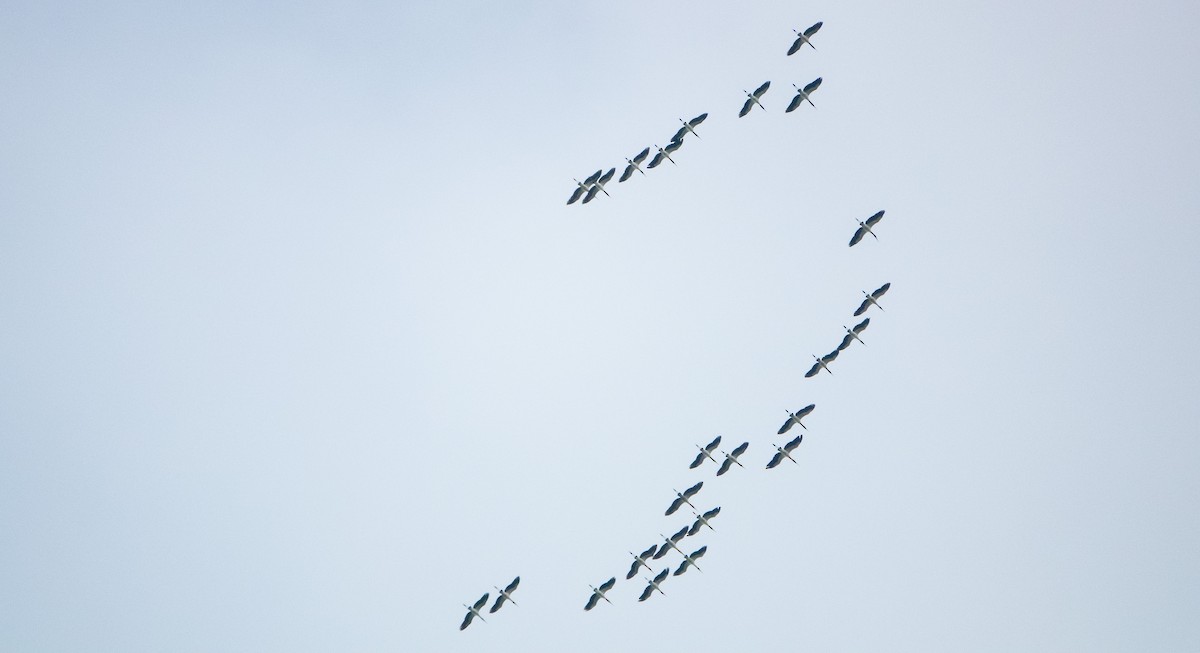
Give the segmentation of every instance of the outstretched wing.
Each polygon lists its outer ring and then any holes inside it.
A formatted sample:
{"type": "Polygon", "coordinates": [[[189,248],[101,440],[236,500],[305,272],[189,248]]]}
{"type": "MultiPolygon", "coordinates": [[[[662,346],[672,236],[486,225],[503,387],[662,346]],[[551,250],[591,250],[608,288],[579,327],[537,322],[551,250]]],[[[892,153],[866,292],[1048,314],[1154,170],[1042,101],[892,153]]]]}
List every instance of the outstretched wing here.
{"type": "Polygon", "coordinates": [[[651,556],[654,555],[659,545],[655,544],[650,547],[639,556],[643,560],[647,559],[651,556]]]}
{"type": "Polygon", "coordinates": [[[655,578],[655,583],[660,583],[668,577],[669,573],[669,568],[659,573],[655,578]]]}
{"type": "Polygon", "coordinates": [[[489,613],[493,613],[500,609],[505,600],[505,596],[502,594],[497,597],[497,598],[493,605],[489,611],[489,613]]]}
{"type": "Polygon", "coordinates": [[[661,152],[656,154],[649,164],[646,167],[652,169],[661,164],[664,159],[665,161],[665,155],[661,152]]]}
{"type": "Polygon", "coordinates": [[[815,410],[815,404],[810,404],[799,410],[794,413],[797,418],[802,418],[806,416],[815,410]]]}
{"type": "Polygon", "coordinates": [[[736,458],[745,452],[748,449],[749,443],[745,442],[740,445],[731,452],[731,457],[736,458]]]}
{"type": "Polygon", "coordinates": [[[698,492],[699,492],[703,485],[702,481],[696,484],[683,492],[683,495],[688,498],[692,497],[698,492]]]}
{"type": "Polygon", "coordinates": [[[569,205],[579,200],[584,192],[584,188],[581,186],[577,186],[567,203],[569,205]]]}
{"type": "Polygon", "coordinates": [[[460,627],[460,631],[463,630],[471,624],[475,614],[469,611],[466,615],[460,627]]]}
{"type": "Polygon", "coordinates": [[[837,350],[840,351],[848,348],[854,339],[853,335],[846,334],[840,344],[838,345],[837,350]]]}
{"type": "Polygon", "coordinates": [[[682,498],[676,498],[670,505],[664,514],[667,516],[674,514],[684,502],[682,498]]]}
{"type": "Polygon", "coordinates": [[[716,475],[720,476],[727,472],[731,468],[732,460],[727,457],[722,463],[716,475]]]}
{"type": "MultiPolygon", "coordinates": [[[[821,367],[819,363],[814,363],[813,367],[805,374],[805,378],[810,378],[816,375],[819,371],[821,367]]],[[[782,430],[778,432],[781,434],[785,431],[782,430]]]]}
{"type": "Polygon", "coordinates": [[[589,186],[595,183],[600,177],[603,173],[601,168],[584,180],[584,184],[589,186]]]}
{"type": "Polygon", "coordinates": [[[505,592],[510,594],[516,590],[520,582],[520,577],[518,576],[505,588],[505,592]]]}
{"type": "Polygon", "coordinates": [[[686,135],[688,131],[686,127],[681,127],[670,140],[675,141],[680,141],[686,135]]]}
{"type": "MultiPolygon", "coordinates": [[[[785,433],[795,424],[795,420],[789,417],[780,428],[776,434],[781,434],[785,433]]],[[[814,372],[810,371],[810,373],[806,374],[806,377],[810,377],[813,376],[814,372]]]]}
{"type": "Polygon", "coordinates": [[[870,318],[868,317],[851,329],[855,334],[859,334],[869,326],[870,318]]]}
{"type": "Polygon", "coordinates": [[[791,56],[801,48],[804,42],[802,38],[797,37],[793,44],[789,49],[787,53],[788,56],[791,56]]]}
{"type": "Polygon", "coordinates": [[[584,608],[585,611],[589,611],[595,607],[600,597],[599,593],[593,592],[589,598],[584,608]]]}
{"type": "Polygon", "coordinates": [[[682,145],[682,141],[678,140],[674,140],[663,149],[668,153],[672,153],[679,149],[682,145]]]}
{"type": "Polygon", "coordinates": [[[619,183],[625,181],[630,178],[632,173],[636,169],[632,164],[627,166],[619,179],[619,183]]]}
{"type": "Polygon", "coordinates": [[[642,593],[638,600],[641,602],[647,600],[652,594],[654,590],[652,585],[648,584],[642,593]]]}
{"type": "Polygon", "coordinates": [[[673,575],[678,576],[685,573],[691,561],[686,558],[679,566],[675,571],[673,575]]]}
{"type": "Polygon", "coordinates": [[[611,589],[616,584],[616,580],[614,576],[600,586],[599,588],[602,592],[606,592],[611,589]]]}
{"type": "Polygon", "coordinates": [[[890,288],[890,282],[886,283],[871,294],[873,298],[877,299],[883,296],[890,288]]]}
{"type": "Polygon", "coordinates": [[[759,98],[769,89],[770,85],[770,81],[766,81],[759,87],[755,90],[753,94],[755,98],[759,98]]]}
{"type": "Polygon", "coordinates": [[[823,24],[824,23],[819,21],[805,30],[804,31],[805,37],[810,37],[819,31],[823,24]]]}
{"type": "Polygon", "coordinates": [[[703,523],[700,519],[696,519],[691,527],[688,532],[688,536],[693,536],[697,534],[701,530],[703,523]]]}
{"type": "Polygon", "coordinates": [[[704,519],[712,519],[720,513],[721,508],[719,506],[703,514],[704,519]]]}
{"type": "Polygon", "coordinates": [[[837,358],[839,354],[839,350],[835,350],[827,354],[820,359],[827,364],[833,362],[837,358]]]}
{"type": "MultiPolygon", "coordinates": [[[[671,551],[670,547],[664,545],[653,555],[651,559],[656,560],[660,559],[664,557],[671,551]]],[[[646,568],[649,568],[648,564],[646,568]]]]}
{"type": "Polygon", "coordinates": [[[805,95],[810,94],[819,88],[822,83],[823,79],[819,77],[808,84],[804,87],[804,91],[805,95]]]}
{"type": "Polygon", "coordinates": [[[884,210],[880,210],[875,214],[868,218],[864,223],[868,226],[873,226],[879,222],[882,218],[885,212],[884,210]]]}
{"type": "Polygon", "coordinates": [[[771,469],[779,465],[784,457],[782,453],[777,452],[767,464],[766,469],[771,469]]]}
{"type": "Polygon", "coordinates": [[[700,558],[704,556],[707,550],[707,546],[706,545],[695,551],[688,557],[692,559],[700,558]]]}
{"type": "Polygon", "coordinates": [[[631,567],[626,576],[626,580],[632,579],[636,574],[638,569],[642,564],[641,560],[636,560],[632,563],[631,567]]]}
{"type": "Polygon", "coordinates": [[[864,313],[870,305],[871,301],[864,299],[862,303],[859,308],[854,311],[853,315],[858,316],[864,313]]]}
{"type": "Polygon", "coordinates": [[[704,449],[711,453],[721,443],[722,436],[718,435],[716,438],[707,445],[704,449]]]}
{"type": "Polygon", "coordinates": [[[785,111],[785,112],[791,112],[798,108],[803,102],[803,97],[801,94],[797,94],[791,101],[785,111]]]}
{"type": "Polygon", "coordinates": [[[739,113],[739,117],[743,117],[749,112],[752,107],[754,102],[753,99],[747,99],[739,113]]]}
{"type": "Polygon", "coordinates": [[[478,610],[484,606],[487,602],[489,598],[489,593],[485,593],[474,605],[474,609],[478,610]]]}
{"type": "Polygon", "coordinates": [[[589,190],[584,198],[583,203],[585,204],[591,201],[596,195],[599,192],[600,188],[598,185],[593,185],[589,190]]]}
{"type": "Polygon", "coordinates": [[[790,453],[792,451],[801,444],[803,435],[801,434],[783,446],[785,450],[790,453]]]}
{"type": "Polygon", "coordinates": [[[671,536],[670,540],[676,543],[685,538],[690,527],[684,526],[677,532],[671,536]]]}
{"type": "Polygon", "coordinates": [[[708,113],[704,113],[689,121],[689,125],[693,127],[697,126],[703,122],[707,117],[708,113]]]}
{"type": "Polygon", "coordinates": [[[706,457],[706,455],[703,451],[697,454],[695,459],[689,466],[690,469],[694,469],[701,465],[706,457]]]}
{"type": "Polygon", "coordinates": [[[853,246],[860,242],[864,236],[866,232],[865,228],[860,227],[860,228],[856,230],[849,243],[849,246],[853,246]]]}
{"type": "Polygon", "coordinates": [[[635,163],[641,163],[649,154],[650,147],[647,147],[632,159],[635,163]]]}
{"type": "Polygon", "coordinates": [[[602,185],[607,183],[611,180],[615,173],[615,168],[616,167],[612,168],[599,179],[598,183],[602,185]]]}

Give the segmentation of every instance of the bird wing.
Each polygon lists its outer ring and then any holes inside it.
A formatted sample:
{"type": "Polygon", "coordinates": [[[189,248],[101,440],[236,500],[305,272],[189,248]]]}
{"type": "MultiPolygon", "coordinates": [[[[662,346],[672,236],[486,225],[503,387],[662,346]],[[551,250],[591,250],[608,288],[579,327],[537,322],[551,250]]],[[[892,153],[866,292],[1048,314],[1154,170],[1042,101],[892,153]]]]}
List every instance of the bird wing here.
{"type": "Polygon", "coordinates": [[[673,575],[678,576],[686,572],[687,568],[690,563],[689,559],[685,559],[679,566],[675,571],[673,575]]]}
{"type": "Polygon", "coordinates": [[[740,445],[731,452],[731,457],[736,458],[745,452],[748,449],[749,443],[745,442],[740,445]]]}
{"type": "Polygon", "coordinates": [[[657,153],[651,161],[646,167],[652,169],[661,164],[664,159],[665,161],[665,155],[661,153],[657,153]]]}
{"type": "Polygon", "coordinates": [[[577,186],[567,203],[569,205],[575,202],[580,199],[584,192],[584,188],[580,186],[577,186]]]}
{"type": "Polygon", "coordinates": [[[786,444],[784,446],[785,451],[790,452],[800,445],[802,441],[802,434],[786,444]]]}
{"type": "Polygon", "coordinates": [[[804,33],[805,37],[809,37],[816,33],[822,28],[823,22],[819,21],[805,30],[804,33]]]}
{"type": "Polygon", "coordinates": [[[660,583],[668,577],[669,571],[669,567],[658,574],[655,578],[655,583],[660,583]]]}
{"type": "Polygon", "coordinates": [[[747,100],[742,108],[739,113],[739,117],[744,117],[751,109],[754,102],[753,99],[747,99],[747,100]]]}
{"type": "Polygon", "coordinates": [[[719,506],[703,514],[704,519],[712,519],[720,513],[721,508],[719,506]]]}
{"type": "Polygon", "coordinates": [[[707,117],[708,113],[704,113],[692,119],[688,124],[693,127],[697,126],[703,122],[707,117]]]}
{"type": "Polygon", "coordinates": [[[769,89],[770,85],[770,81],[765,81],[759,88],[755,90],[753,94],[755,98],[759,98],[769,89]]]}
{"type": "Polygon", "coordinates": [[[705,555],[707,548],[706,544],[700,548],[687,557],[693,559],[702,557],[705,555]]]}
{"type": "Polygon", "coordinates": [[[639,560],[635,560],[632,564],[631,567],[626,576],[626,580],[632,579],[636,574],[639,567],[643,563],[639,560]]]}
{"type": "Polygon", "coordinates": [[[584,182],[585,185],[591,185],[595,183],[600,177],[603,173],[602,169],[598,170],[587,178],[584,182]]]}
{"type": "Polygon", "coordinates": [[[846,334],[840,344],[838,345],[837,350],[840,351],[846,349],[854,339],[852,335],[846,334]]]}
{"type": "Polygon", "coordinates": [[[791,56],[801,48],[804,42],[802,38],[797,37],[793,44],[789,49],[787,53],[788,56],[791,56]]]}
{"type": "Polygon", "coordinates": [[[679,149],[682,145],[682,141],[678,140],[674,140],[663,149],[668,153],[672,153],[679,149]]]}
{"type": "Polygon", "coordinates": [[[585,204],[591,201],[596,195],[599,191],[600,187],[597,185],[593,185],[589,190],[584,198],[583,203],[585,204]]]}
{"type": "Polygon", "coordinates": [[[644,560],[651,556],[657,551],[658,545],[656,544],[650,547],[645,551],[639,557],[644,560]]]}
{"type": "Polygon", "coordinates": [[[489,613],[494,613],[499,610],[501,606],[505,600],[505,596],[502,594],[496,598],[496,600],[493,605],[489,611],[489,613]]]}
{"type": "Polygon", "coordinates": [[[868,218],[864,223],[868,226],[873,226],[879,222],[882,218],[885,212],[884,210],[880,210],[875,214],[868,218]]]}
{"type": "Polygon", "coordinates": [[[731,458],[726,458],[722,463],[716,475],[720,476],[727,472],[731,468],[732,462],[731,458]]]}
{"type": "Polygon", "coordinates": [[[791,112],[798,108],[802,104],[803,100],[803,96],[801,94],[797,94],[791,101],[785,111],[785,112],[791,112]]]}
{"type": "Polygon", "coordinates": [[[883,296],[890,288],[890,282],[886,283],[871,294],[873,298],[877,299],[883,296]]]}
{"type": "Polygon", "coordinates": [[[657,560],[665,557],[670,550],[670,547],[662,546],[652,557],[651,559],[657,560]]]}
{"type": "Polygon", "coordinates": [[[850,248],[851,247],[857,244],[861,241],[864,236],[866,232],[865,228],[860,227],[860,228],[856,230],[849,243],[850,248]]]}
{"type": "Polygon", "coordinates": [[[697,454],[697,455],[694,461],[689,465],[689,469],[694,469],[701,465],[706,457],[706,455],[703,451],[697,454]]]}
{"type": "Polygon", "coordinates": [[[688,131],[686,127],[681,127],[670,140],[675,141],[680,141],[685,136],[688,131]]]}
{"type": "Polygon", "coordinates": [[[703,482],[699,482],[683,492],[683,495],[688,498],[693,496],[703,487],[703,482]]]}
{"type": "Polygon", "coordinates": [[[695,521],[688,531],[688,536],[693,536],[697,534],[701,530],[703,523],[700,519],[696,519],[695,521]]]}
{"type": "Polygon", "coordinates": [[[625,181],[630,178],[635,168],[634,165],[631,164],[627,166],[619,179],[619,183],[625,181]]]}
{"type": "Polygon", "coordinates": [[[706,450],[711,453],[720,444],[722,437],[719,435],[705,447],[705,451],[706,450]]]}
{"type": "Polygon", "coordinates": [[[466,615],[460,627],[460,631],[463,630],[471,624],[475,613],[469,611],[466,615]]]}
{"type": "Polygon", "coordinates": [[[771,469],[779,465],[783,458],[783,454],[778,452],[777,452],[767,464],[766,469],[771,469]]]}
{"type": "Polygon", "coordinates": [[[867,318],[851,329],[856,334],[860,333],[864,330],[869,326],[870,318],[867,318]]]}
{"type": "Polygon", "coordinates": [[[864,299],[862,303],[859,308],[854,311],[853,315],[858,316],[862,314],[866,311],[870,304],[869,300],[864,299]]]}
{"type": "MultiPolygon", "coordinates": [[[[776,434],[782,434],[788,431],[795,423],[795,422],[790,416],[780,428],[776,434]]],[[[811,372],[810,374],[806,374],[806,376],[812,376],[811,372]]]]}
{"type": "Polygon", "coordinates": [[[650,148],[646,147],[643,151],[640,152],[637,156],[633,157],[633,162],[639,163],[643,161],[648,156],[650,148]]]}
{"type": "Polygon", "coordinates": [[[589,611],[595,607],[600,597],[599,593],[593,592],[589,598],[584,608],[585,611],[589,611]]]}
{"type": "Polygon", "coordinates": [[[611,180],[615,173],[616,169],[612,168],[599,179],[598,183],[602,185],[607,183],[611,180]]]}
{"type": "Polygon", "coordinates": [[[684,502],[682,498],[676,498],[670,505],[664,514],[667,516],[674,514],[684,502]]]}
{"type": "Polygon", "coordinates": [[[485,593],[474,605],[474,608],[477,610],[484,606],[487,602],[489,598],[489,593],[485,593]]]}
{"type": "Polygon", "coordinates": [[[804,88],[804,94],[810,94],[819,88],[822,83],[823,79],[819,77],[808,84],[804,88]]]}
{"type": "Polygon", "coordinates": [[[678,542],[688,535],[687,534],[689,527],[685,526],[678,531],[674,534],[670,538],[672,542],[678,542]]]}
{"type": "Polygon", "coordinates": [[[827,364],[833,362],[837,358],[839,354],[839,350],[835,350],[827,354],[820,359],[827,364]]]}
{"type": "Polygon", "coordinates": [[[505,593],[510,593],[514,592],[517,588],[520,582],[520,578],[518,575],[505,589],[505,593]]]}
{"type": "Polygon", "coordinates": [[[599,588],[602,592],[606,592],[611,589],[616,584],[616,580],[614,576],[600,586],[599,588]]]}
{"type": "Polygon", "coordinates": [[[652,594],[654,590],[652,585],[648,584],[640,596],[638,600],[641,602],[647,600],[652,594]]]}
{"type": "MultiPolygon", "coordinates": [[[[806,378],[810,378],[814,376],[819,372],[820,368],[820,364],[815,362],[813,366],[805,375],[806,378]]],[[[778,433],[782,434],[784,431],[782,430],[778,433]]]]}
{"type": "Polygon", "coordinates": [[[810,404],[799,410],[795,412],[795,416],[799,418],[806,416],[815,410],[815,404],[810,404]]]}

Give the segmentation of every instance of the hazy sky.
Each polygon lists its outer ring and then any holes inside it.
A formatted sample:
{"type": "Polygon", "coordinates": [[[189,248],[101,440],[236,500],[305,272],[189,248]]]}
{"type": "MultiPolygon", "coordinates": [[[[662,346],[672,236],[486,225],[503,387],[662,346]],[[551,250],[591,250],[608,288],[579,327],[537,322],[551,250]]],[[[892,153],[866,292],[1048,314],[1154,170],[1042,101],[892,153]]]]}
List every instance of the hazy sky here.
{"type": "Polygon", "coordinates": [[[689,3],[7,3],[0,8],[0,650],[13,652],[814,650],[819,651],[1200,651],[1200,351],[1193,289],[1200,274],[1199,3],[1184,1],[1125,4],[1015,2],[833,5],[689,3]],[[690,521],[690,512],[663,517],[673,492],[702,479],[698,507],[723,506],[714,531],[688,539],[685,549],[708,545],[702,571],[667,580],[664,595],[637,603],[643,582],[625,582],[629,556],[690,521]],[[564,206],[575,179],[617,165],[703,111],[710,116],[670,164],[618,185],[588,206],[564,206]],[[864,291],[893,283],[860,344],[841,354],[832,374],[803,379],[812,357],[835,347],[864,291]],[[817,403],[795,465],[764,471],[785,410],[817,403]],[[459,633],[462,606],[519,575],[518,603],[459,633]],[[745,470],[687,469],[696,447],[720,433],[728,449],[749,440],[745,470]],[[856,221],[886,208],[878,239],[847,248],[856,221]],[[784,114],[792,88],[820,76],[816,105],[784,114]],[[767,109],[738,120],[743,93],[768,79],[767,109]],[[824,20],[813,49],[786,57],[793,30],[824,20]],[[588,586],[616,575],[612,602],[585,614],[588,586]]]}

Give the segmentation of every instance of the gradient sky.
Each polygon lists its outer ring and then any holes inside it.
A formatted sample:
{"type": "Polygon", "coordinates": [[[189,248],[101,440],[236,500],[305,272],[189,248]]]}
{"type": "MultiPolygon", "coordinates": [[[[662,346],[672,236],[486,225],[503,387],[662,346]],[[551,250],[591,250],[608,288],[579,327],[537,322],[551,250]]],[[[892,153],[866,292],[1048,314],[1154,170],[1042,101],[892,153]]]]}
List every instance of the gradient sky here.
{"type": "Polygon", "coordinates": [[[829,5],[697,3],[67,3],[5,2],[0,9],[0,631],[0,651],[500,651],[573,650],[1200,651],[1200,349],[1191,334],[1200,314],[1190,292],[1200,274],[1200,59],[1198,3],[1017,2],[829,5]],[[629,557],[689,520],[661,515],[677,489],[701,480],[700,507],[723,506],[714,531],[686,540],[709,548],[701,572],[667,580],[666,595],[637,603],[642,584],[623,580],[629,557]],[[703,111],[710,117],[670,164],[618,185],[588,206],[563,206],[577,178],[618,164],[703,111]],[[803,379],[812,357],[835,347],[865,289],[893,283],[863,339],[836,362],[835,374],[803,379]],[[763,471],[785,409],[817,403],[796,465],[763,471]],[[728,448],[749,440],[746,470],[688,470],[695,446],[720,433],[728,448]],[[464,604],[519,575],[518,603],[459,633],[464,604]],[[856,221],[886,208],[878,239],[847,249],[856,221]],[[783,114],[791,89],[823,76],[814,107],[783,114]],[[589,585],[616,575],[613,603],[583,613],[589,585]],[[793,31],[820,20],[817,47],[786,58],[793,31]],[[737,119],[743,92],[767,80],[766,110],[737,119]]]}

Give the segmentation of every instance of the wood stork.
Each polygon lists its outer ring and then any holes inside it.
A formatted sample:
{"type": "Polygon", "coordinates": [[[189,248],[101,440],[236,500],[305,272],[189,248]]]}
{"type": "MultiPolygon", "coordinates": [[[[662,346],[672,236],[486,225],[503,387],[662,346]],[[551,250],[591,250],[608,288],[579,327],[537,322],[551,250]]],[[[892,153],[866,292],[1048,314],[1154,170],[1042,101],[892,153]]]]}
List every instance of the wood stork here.
{"type": "Polygon", "coordinates": [[[706,553],[707,547],[706,545],[688,555],[685,555],[683,561],[676,570],[673,575],[678,576],[686,572],[689,565],[696,568],[698,571],[702,571],[694,561],[702,556],[706,553]]]}
{"type": "Polygon", "coordinates": [[[882,218],[885,212],[884,210],[881,210],[871,216],[864,222],[858,220],[859,228],[855,232],[850,241],[849,246],[853,246],[862,240],[865,235],[869,233],[873,238],[877,239],[877,235],[872,231],[871,227],[878,223],[882,218]]]}
{"type": "Polygon", "coordinates": [[[714,518],[720,513],[721,508],[719,506],[702,514],[694,513],[696,520],[688,532],[688,536],[694,536],[700,531],[702,527],[707,526],[711,530],[715,530],[708,521],[714,518]]]}
{"type": "Polygon", "coordinates": [[[740,467],[745,467],[736,459],[748,449],[749,443],[745,441],[730,453],[724,453],[725,458],[716,474],[718,476],[725,474],[730,469],[733,464],[737,464],[740,467]]]}
{"type": "Polygon", "coordinates": [[[653,559],[657,560],[663,558],[673,549],[684,555],[683,551],[677,547],[677,543],[688,535],[689,527],[685,526],[670,537],[660,535],[665,539],[663,545],[660,545],[658,552],[654,554],[653,559]]]}
{"type": "Polygon", "coordinates": [[[605,595],[615,584],[616,580],[614,576],[599,586],[599,588],[589,586],[592,590],[592,594],[584,607],[584,611],[589,611],[594,608],[600,599],[604,599],[606,602],[613,603],[605,595]]]}
{"type": "Polygon", "coordinates": [[[761,96],[769,89],[770,81],[766,81],[752,93],[744,91],[748,99],[739,113],[739,117],[743,117],[750,112],[754,105],[757,105],[765,111],[765,108],[760,101],[761,96]]]}
{"type": "Polygon", "coordinates": [[[865,298],[859,308],[854,312],[854,316],[858,316],[862,314],[873,304],[883,310],[881,305],[876,301],[885,294],[890,288],[890,281],[869,294],[863,291],[865,298]]]}
{"type": "Polygon", "coordinates": [[[682,493],[676,492],[676,499],[670,505],[664,515],[669,516],[675,512],[685,503],[694,509],[696,507],[687,500],[695,495],[703,487],[703,482],[699,482],[682,493]]]}
{"type": "Polygon", "coordinates": [[[668,576],[670,572],[670,568],[668,567],[660,572],[653,580],[648,579],[648,584],[639,598],[639,602],[642,602],[648,599],[656,589],[661,594],[666,595],[661,589],[660,585],[668,576]]]}
{"type": "Polygon", "coordinates": [[[865,342],[858,335],[869,326],[870,320],[871,319],[867,318],[851,329],[844,326],[846,334],[836,350],[841,351],[849,347],[855,339],[865,346],[865,342]]]}
{"type": "Polygon", "coordinates": [[[779,429],[777,434],[784,434],[794,425],[798,425],[805,429],[808,428],[800,421],[815,409],[815,404],[811,404],[794,412],[786,411],[789,417],[779,429]]]}
{"type": "Polygon", "coordinates": [[[834,351],[820,358],[814,355],[813,356],[816,361],[813,366],[805,375],[806,379],[812,377],[818,374],[821,369],[823,369],[831,374],[833,373],[827,365],[832,362],[837,358],[839,351],[835,349],[834,351]]]}
{"type": "Polygon", "coordinates": [[[635,559],[629,571],[626,576],[627,580],[632,579],[637,572],[640,566],[644,566],[649,570],[648,562],[657,551],[658,545],[654,544],[640,555],[629,553],[635,559]]]}
{"type": "Polygon", "coordinates": [[[797,35],[797,38],[788,51],[786,55],[790,56],[800,50],[804,44],[807,44],[815,50],[815,46],[813,46],[810,40],[812,36],[816,34],[822,26],[824,22],[818,22],[801,32],[793,30],[797,35]]]}
{"type": "Polygon", "coordinates": [[[569,205],[575,202],[585,193],[589,191],[602,174],[602,169],[595,172],[582,182],[575,179],[577,186],[567,203],[569,205]]]}
{"type": "Polygon", "coordinates": [[[711,454],[720,443],[722,436],[718,435],[714,440],[704,447],[696,445],[700,452],[689,466],[689,469],[694,469],[700,466],[706,458],[713,461],[714,463],[718,462],[711,454]]]}
{"type": "Polygon", "coordinates": [[[675,141],[681,141],[686,134],[690,133],[700,138],[694,128],[703,122],[707,118],[707,113],[703,113],[689,121],[684,121],[681,117],[679,120],[683,125],[670,140],[675,141]]]}
{"type": "Polygon", "coordinates": [[[679,149],[682,145],[682,141],[671,141],[665,149],[656,145],[658,152],[647,166],[647,168],[654,168],[661,164],[664,160],[669,160],[673,165],[677,165],[670,156],[671,153],[679,149]]]}
{"type": "Polygon", "coordinates": [[[610,196],[608,192],[604,189],[605,184],[609,182],[615,174],[615,168],[612,168],[596,180],[583,199],[583,203],[585,204],[591,201],[596,195],[598,191],[604,192],[606,196],[610,196]]]}
{"type": "Polygon", "coordinates": [[[815,106],[811,99],[810,95],[818,89],[822,82],[822,78],[819,77],[802,88],[792,84],[797,91],[797,95],[791,101],[785,112],[791,112],[798,108],[804,101],[808,101],[810,105],[815,106]]]}
{"type": "Polygon", "coordinates": [[[504,589],[494,586],[499,595],[488,613],[495,613],[501,607],[506,599],[517,606],[511,595],[517,588],[521,578],[518,576],[504,589]]]}
{"type": "Polygon", "coordinates": [[[803,435],[802,433],[782,447],[773,445],[777,451],[774,457],[767,464],[766,469],[771,469],[779,465],[785,457],[794,463],[799,464],[791,457],[790,452],[800,445],[803,435]]]}
{"type": "Polygon", "coordinates": [[[649,147],[647,147],[632,159],[626,158],[627,166],[619,179],[619,183],[625,181],[630,178],[634,170],[645,175],[639,164],[643,162],[647,157],[649,153],[649,147]]]}
{"type": "Polygon", "coordinates": [[[460,631],[465,629],[471,624],[474,617],[478,617],[482,621],[487,622],[478,611],[487,603],[490,593],[486,593],[472,606],[463,605],[468,611],[460,627],[460,631]]]}

